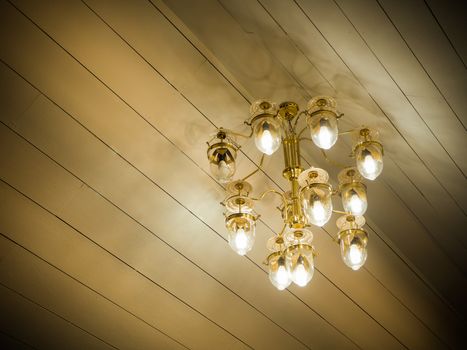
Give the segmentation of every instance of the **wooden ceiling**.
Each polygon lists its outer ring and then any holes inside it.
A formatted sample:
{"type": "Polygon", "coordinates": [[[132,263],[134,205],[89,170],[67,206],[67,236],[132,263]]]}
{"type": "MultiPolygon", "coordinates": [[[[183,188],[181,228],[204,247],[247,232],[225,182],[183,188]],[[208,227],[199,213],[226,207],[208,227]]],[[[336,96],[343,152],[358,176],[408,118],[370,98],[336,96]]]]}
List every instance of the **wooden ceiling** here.
{"type": "MultiPolygon", "coordinates": [[[[1,108],[0,135],[0,335],[2,348],[41,349],[460,349],[465,341],[467,306],[467,192],[466,11],[462,2],[428,1],[263,0],[221,1],[156,0],[120,1],[15,1],[0,2],[1,32],[0,59],[1,108]],[[251,102],[260,97],[277,101],[294,100],[303,106],[310,97],[322,94],[334,96],[344,116],[339,127],[343,130],[364,124],[379,129],[385,149],[385,168],[379,179],[368,184],[369,202],[366,228],[370,235],[367,265],[356,273],[343,265],[336,242],[335,215],[325,227],[312,229],[318,254],[313,280],[305,289],[293,286],[280,293],[269,282],[263,261],[267,253],[264,243],[282,226],[273,202],[261,203],[255,248],[245,257],[237,256],[227,245],[221,205],[225,190],[209,175],[205,143],[218,126],[241,129],[251,102]]],[[[265,161],[265,170],[251,178],[256,192],[266,188],[287,189],[281,175],[282,157],[279,151],[265,161]]],[[[254,169],[260,157],[250,139],[244,145],[238,161],[238,177],[254,169]]],[[[334,177],[337,173],[311,144],[304,147],[304,164],[328,168],[334,177]]],[[[343,136],[329,156],[344,162],[353,139],[343,136]]]]}

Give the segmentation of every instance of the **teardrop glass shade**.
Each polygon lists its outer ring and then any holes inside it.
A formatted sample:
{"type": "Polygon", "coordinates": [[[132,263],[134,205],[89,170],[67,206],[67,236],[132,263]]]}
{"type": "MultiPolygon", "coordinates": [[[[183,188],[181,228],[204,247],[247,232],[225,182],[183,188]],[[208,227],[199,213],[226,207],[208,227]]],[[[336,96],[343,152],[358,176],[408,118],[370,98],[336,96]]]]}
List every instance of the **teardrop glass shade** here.
{"type": "Polygon", "coordinates": [[[367,258],[367,238],[366,233],[362,230],[347,230],[340,235],[340,240],[341,256],[345,264],[353,270],[357,270],[361,268],[364,264],[367,258]]]}
{"type": "Polygon", "coordinates": [[[240,255],[244,255],[251,250],[254,244],[255,238],[255,221],[253,220],[251,215],[243,213],[229,215],[226,220],[226,226],[228,230],[228,241],[230,246],[236,253],[240,255]]]}
{"type": "Polygon", "coordinates": [[[221,159],[217,164],[215,163],[211,163],[210,166],[211,169],[211,173],[218,182],[225,183],[231,181],[232,177],[234,174],[236,169],[235,164],[235,162],[230,162],[230,163],[225,160],[221,159]]]}
{"type": "Polygon", "coordinates": [[[314,262],[312,250],[311,246],[303,244],[297,244],[299,245],[292,246],[287,249],[287,267],[292,280],[297,286],[303,287],[307,285],[311,280],[313,276],[314,272],[314,262]]]}
{"type": "Polygon", "coordinates": [[[302,200],[303,210],[308,221],[310,223],[317,226],[322,227],[328,222],[332,215],[332,209],[333,209],[331,196],[332,192],[329,186],[325,184],[316,183],[309,186],[302,190],[302,200]]]}
{"type": "Polygon", "coordinates": [[[365,178],[371,180],[375,180],[381,173],[383,169],[383,155],[382,148],[380,144],[375,142],[367,142],[357,147],[356,153],[356,158],[357,168],[360,174],[365,178]]]}
{"type": "Polygon", "coordinates": [[[217,142],[209,146],[207,154],[209,160],[211,173],[218,182],[225,183],[230,182],[236,170],[236,166],[235,162],[237,149],[234,144],[226,141],[225,138],[226,138],[225,133],[222,132],[223,138],[218,140],[221,142],[217,142]]]}
{"type": "Polygon", "coordinates": [[[365,185],[359,182],[355,182],[343,185],[341,189],[341,195],[344,211],[353,215],[360,216],[366,212],[368,204],[367,203],[367,198],[366,189],[365,185]]]}
{"type": "Polygon", "coordinates": [[[254,126],[254,131],[255,143],[258,150],[265,154],[270,155],[274,153],[280,147],[281,141],[281,129],[280,125],[278,121],[272,117],[266,117],[258,119],[254,126]]]}
{"type": "Polygon", "coordinates": [[[338,132],[337,119],[335,115],[326,111],[322,112],[309,118],[308,119],[308,125],[310,129],[312,141],[320,148],[326,150],[331,148],[336,142],[338,138],[338,132]]]}
{"type": "Polygon", "coordinates": [[[275,255],[269,259],[268,263],[269,267],[269,278],[272,284],[280,291],[286,289],[290,285],[292,281],[288,270],[287,269],[286,262],[285,258],[281,255],[275,255]]]}

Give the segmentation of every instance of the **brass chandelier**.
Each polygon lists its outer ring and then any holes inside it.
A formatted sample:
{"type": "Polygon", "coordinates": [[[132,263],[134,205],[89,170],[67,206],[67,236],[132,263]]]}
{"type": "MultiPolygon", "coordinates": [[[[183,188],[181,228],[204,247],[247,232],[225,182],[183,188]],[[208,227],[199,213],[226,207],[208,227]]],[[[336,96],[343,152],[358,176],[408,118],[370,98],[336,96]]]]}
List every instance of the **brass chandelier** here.
{"type": "Polygon", "coordinates": [[[265,100],[255,101],[250,108],[250,118],[245,122],[251,129],[250,135],[243,135],[233,131],[220,128],[208,144],[207,154],[213,176],[220,182],[226,184],[227,196],[222,203],[225,207],[225,222],[228,233],[228,241],[232,249],[240,255],[244,255],[253,248],[255,237],[255,226],[259,216],[254,209],[254,203],[262,199],[269,193],[278,194],[282,200],[280,210],[284,224],[282,231],[268,240],[267,247],[270,252],[265,261],[269,269],[269,279],[278,290],[286,289],[292,282],[299,286],[306,286],[313,276],[315,251],[312,245],[313,235],[309,228],[313,225],[321,227],[329,221],[333,212],[344,214],[336,222],[339,229],[337,238],[344,263],[354,270],[358,270],[366,262],[368,235],[362,227],[366,223],[363,215],[367,208],[367,194],[363,178],[370,180],[377,179],[383,168],[383,146],[377,140],[376,132],[365,127],[339,133],[338,120],[343,116],[337,112],[335,99],[325,96],[318,96],[309,101],[306,109],[300,112],[297,104],[293,102],[285,102],[278,105],[265,100]],[[338,188],[334,189],[329,182],[329,174],[323,169],[314,167],[304,170],[301,165],[300,143],[305,140],[311,140],[326,155],[325,151],[331,148],[341,134],[355,134],[355,143],[350,156],[356,160],[356,166],[344,167],[338,174],[338,188]],[[283,177],[287,179],[290,185],[290,190],[284,193],[271,189],[264,192],[257,197],[252,197],[252,186],[246,180],[261,168],[265,155],[270,155],[277,151],[282,143],[284,162],[283,177]],[[258,169],[240,180],[232,181],[236,168],[235,163],[240,146],[236,141],[237,137],[254,137],[256,146],[263,154],[258,169]],[[341,196],[343,211],[333,210],[332,196],[341,196]],[[297,125],[301,116],[306,116],[306,126],[297,132],[297,125]],[[301,137],[307,129],[311,134],[311,138],[301,137]]]}

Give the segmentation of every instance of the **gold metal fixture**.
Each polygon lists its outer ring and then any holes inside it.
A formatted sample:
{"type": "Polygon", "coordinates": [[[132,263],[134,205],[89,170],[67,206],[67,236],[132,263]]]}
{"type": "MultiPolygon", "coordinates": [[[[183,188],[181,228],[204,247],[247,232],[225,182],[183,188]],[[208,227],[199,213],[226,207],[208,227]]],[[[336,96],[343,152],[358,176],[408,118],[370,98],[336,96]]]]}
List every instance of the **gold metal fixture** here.
{"type": "Polygon", "coordinates": [[[338,122],[342,115],[338,113],[335,99],[327,96],[316,96],[309,101],[305,110],[301,111],[297,103],[288,101],[278,104],[264,100],[258,100],[250,106],[250,116],[244,123],[252,128],[249,136],[229,130],[220,128],[208,143],[207,154],[213,176],[221,183],[226,183],[227,196],[222,203],[224,205],[229,244],[239,255],[245,255],[252,249],[255,238],[255,225],[260,216],[254,211],[254,203],[263,199],[269,194],[278,195],[283,203],[279,206],[284,224],[282,230],[276,235],[268,240],[267,247],[270,252],[265,261],[269,269],[269,277],[272,284],[279,290],[285,289],[293,282],[299,286],[305,286],[313,277],[315,252],[312,244],[313,234],[308,227],[325,225],[334,213],[345,214],[336,220],[339,231],[337,239],[339,243],[343,262],[356,271],[366,262],[368,235],[362,227],[365,223],[363,216],[367,208],[367,188],[362,179],[374,180],[381,173],[383,166],[383,145],[377,140],[378,136],[374,130],[364,127],[338,133],[338,122]],[[282,174],[289,184],[289,190],[285,192],[274,189],[267,190],[256,197],[252,196],[253,187],[247,180],[263,169],[265,157],[273,154],[282,144],[284,163],[282,174]],[[329,174],[323,169],[316,167],[304,169],[301,164],[300,141],[309,140],[321,149],[326,161],[342,169],[338,175],[338,188],[334,189],[329,182],[329,174]],[[232,181],[236,168],[236,158],[240,147],[236,141],[237,137],[249,138],[253,137],[257,148],[263,153],[258,167],[253,171],[239,180],[232,181]],[[339,136],[354,134],[356,141],[351,153],[356,162],[356,166],[343,166],[329,159],[325,151],[335,144],[339,136]],[[333,195],[339,195],[342,201],[343,211],[333,209],[333,195]],[[310,137],[301,137],[306,130],[310,130],[310,137]],[[306,116],[305,122],[300,119],[302,115],[306,116]]]}

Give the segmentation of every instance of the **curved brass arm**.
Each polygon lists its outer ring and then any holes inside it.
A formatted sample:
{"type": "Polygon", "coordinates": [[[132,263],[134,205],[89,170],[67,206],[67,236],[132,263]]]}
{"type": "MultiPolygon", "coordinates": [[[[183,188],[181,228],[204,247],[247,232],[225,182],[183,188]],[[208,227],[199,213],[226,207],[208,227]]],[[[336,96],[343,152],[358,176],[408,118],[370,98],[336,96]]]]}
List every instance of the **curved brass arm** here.
{"type": "Polygon", "coordinates": [[[342,163],[334,161],[334,160],[329,159],[326,153],[323,149],[320,149],[326,161],[335,166],[341,168],[346,168],[352,166],[350,165],[346,165],[342,163]]]}
{"type": "Polygon", "coordinates": [[[250,134],[247,135],[232,131],[233,130],[228,130],[228,133],[235,136],[246,138],[251,138],[253,134],[253,129],[252,125],[246,122],[244,122],[245,124],[249,126],[251,130],[250,129],[250,134]]]}
{"type": "Polygon", "coordinates": [[[352,129],[337,133],[339,134],[337,135],[344,135],[353,133],[358,131],[366,127],[360,127],[356,128],[352,128],[352,129]]]}
{"type": "Polygon", "coordinates": [[[300,140],[302,139],[300,138],[303,133],[308,129],[308,126],[305,126],[298,134],[297,138],[300,140]]]}
{"type": "Polygon", "coordinates": [[[297,116],[295,119],[293,127],[295,130],[295,128],[297,125],[299,120],[302,115],[307,114],[307,111],[305,110],[303,111],[301,111],[297,116]]]}
{"type": "Polygon", "coordinates": [[[245,181],[250,177],[257,173],[260,169],[262,169],[263,164],[265,156],[265,154],[263,154],[260,160],[260,163],[258,167],[252,172],[242,179],[241,180],[241,181],[245,181]]]}
{"type": "Polygon", "coordinates": [[[332,212],[335,213],[347,215],[349,215],[349,212],[341,211],[333,209],[332,212]]]}
{"type": "Polygon", "coordinates": [[[276,194],[280,196],[281,196],[284,206],[285,207],[287,207],[287,200],[284,195],[284,194],[278,191],[273,189],[269,189],[264,192],[257,198],[251,198],[252,200],[259,201],[263,199],[267,194],[272,193],[276,194]]]}

